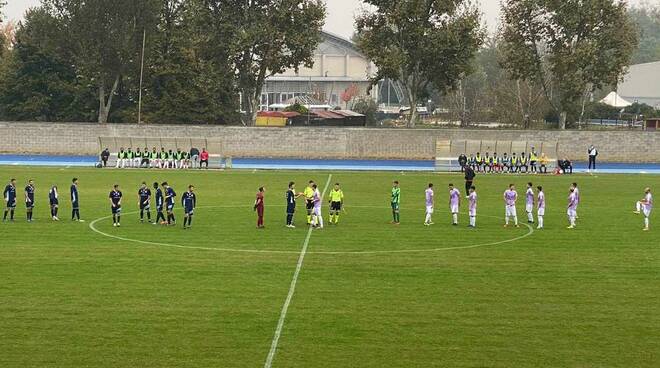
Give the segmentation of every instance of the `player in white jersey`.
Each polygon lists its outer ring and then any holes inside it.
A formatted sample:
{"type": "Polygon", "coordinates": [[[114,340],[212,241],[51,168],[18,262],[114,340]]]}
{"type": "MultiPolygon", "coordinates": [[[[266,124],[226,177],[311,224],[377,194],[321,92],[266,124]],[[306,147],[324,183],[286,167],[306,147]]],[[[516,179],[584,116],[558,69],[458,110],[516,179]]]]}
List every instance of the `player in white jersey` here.
{"type": "Polygon", "coordinates": [[[568,229],[574,229],[576,224],[576,218],[577,214],[576,212],[578,201],[578,196],[575,191],[575,187],[571,186],[569,195],[568,199],[567,214],[569,222],[568,229]]]}
{"type": "Polygon", "coordinates": [[[532,182],[528,182],[528,184],[526,194],[526,211],[528,219],[528,223],[533,224],[534,222],[533,212],[534,206],[534,200],[535,194],[534,196],[533,186],[532,182]]]}
{"type": "Polygon", "coordinates": [[[544,227],[545,202],[545,194],[544,194],[542,186],[537,186],[538,193],[537,196],[537,208],[538,224],[537,229],[543,229],[544,227]]]}
{"type": "Polygon", "coordinates": [[[458,225],[458,218],[460,203],[460,198],[461,194],[459,190],[455,188],[453,184],[449,184],[449,205],[452,216],[453,225],[456,226],[458,225]]]}
{"type": "Polygon", "coordinates": [[[515,226],[519,227],[516,208],[516,203],[518,196],[517,191],[516,193],[514,184],[510,184],[508,189],[504,192],[505,210],[505,223],[504,227],[508,227],[510,218],[513,218],[515,226]]]}
{"type": "Polygon", "coordinates": [[[323,229],[324,225],[323,224],[322,211],[321,207],[322,203],[322,196],[316,184],[313,184],[312,187],[314,191],[313,198],[313,203],[312,222],[311,224],[313,228],[319,229],[323,229]]]}
{"type": "Polygon", "coordinates": [[[471,186],[469,190],[468,200],[469,206],[469,213],[470,223],[467,227],[475,228],[476,226],[477,204],[477,195],[475,186],[471,186]]]}
{"type": "Polygon", "coordinates": [[[651,192],[651,189],[647,187],[645,190],[645,194],[643,198],[636,203],[636,209],[635,213],[638,214],[643,213],[644,217],[644,222],[645,226],[643,230],[645,231],[649,231],[649,218],[652,210],[653,204],[653,200],[651,192]]]}
{"type": "Polygon", "coordinates": [[[434,199],[433,184],[429,183],[428,187],[425,191],[425,199],[426,213],[424,225],[427,226],[433,225],[432,219],[432,215],[434,211],[434,199]]]}

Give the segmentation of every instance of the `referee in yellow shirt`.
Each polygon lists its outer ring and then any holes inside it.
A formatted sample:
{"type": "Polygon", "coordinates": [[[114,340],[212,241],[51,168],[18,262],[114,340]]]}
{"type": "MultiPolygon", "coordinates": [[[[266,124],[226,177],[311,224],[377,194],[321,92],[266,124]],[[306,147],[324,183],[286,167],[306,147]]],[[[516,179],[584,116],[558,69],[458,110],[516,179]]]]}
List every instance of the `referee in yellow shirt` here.
{"type": "Polygon", "coordinates": [[[331,189],[330,196],[330,218],[329,223],[337,225],[339,220],[339,216],[341,211],[344,198],[343,192],[340,188],[340,184],[336,182],[332,191],[331,189]]]}
{"type": "Polygon", "coordinates": [[[314,181],[310,180],[307,187],[304,189],[303,194],[305,198],[306,203],[307,219],[307,224],[311,226],[312,218],[312,213],[314,205],[313,199],[314,195],[314,189],[311,187],[314,185],[314,181]]]}

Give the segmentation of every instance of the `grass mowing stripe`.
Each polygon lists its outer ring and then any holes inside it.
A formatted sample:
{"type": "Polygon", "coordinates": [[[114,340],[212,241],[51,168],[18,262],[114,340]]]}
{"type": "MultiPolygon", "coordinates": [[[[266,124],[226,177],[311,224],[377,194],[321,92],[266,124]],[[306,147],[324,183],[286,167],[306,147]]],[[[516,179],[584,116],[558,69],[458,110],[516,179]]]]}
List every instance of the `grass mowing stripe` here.
{"type": "MultiPolygon", "coordinates": [[[[264,367],[267,368],[271,368],[273,360],[275,356],[278,344],[291,300],[294,294],[299,274],[302,267],[305,255],[306,254],[310,238],[314,228],[310,226],[309,228],[300,253],[297,264],[290,286],[288,293],[283,306],[281,312],[268,355],[264,367]]],[[[330,174],[327,180],[321,195],[321,201],[323,201],[324,196],[330,184],[332,178],[332,174],[330,174]]]]}

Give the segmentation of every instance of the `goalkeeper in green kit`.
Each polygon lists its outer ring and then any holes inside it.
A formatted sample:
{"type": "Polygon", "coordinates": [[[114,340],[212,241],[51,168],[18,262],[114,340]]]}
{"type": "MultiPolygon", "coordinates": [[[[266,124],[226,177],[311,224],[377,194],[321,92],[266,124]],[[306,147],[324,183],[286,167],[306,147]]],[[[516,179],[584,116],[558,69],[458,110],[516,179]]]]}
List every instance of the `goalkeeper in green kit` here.
{"type": "Polygon", "coordinates": [[[391,204],[393,220],[391,223],[397,225],[400,223],[400,190],[398,181],[394,181],[393,186],[391,192],[391,204]]]}

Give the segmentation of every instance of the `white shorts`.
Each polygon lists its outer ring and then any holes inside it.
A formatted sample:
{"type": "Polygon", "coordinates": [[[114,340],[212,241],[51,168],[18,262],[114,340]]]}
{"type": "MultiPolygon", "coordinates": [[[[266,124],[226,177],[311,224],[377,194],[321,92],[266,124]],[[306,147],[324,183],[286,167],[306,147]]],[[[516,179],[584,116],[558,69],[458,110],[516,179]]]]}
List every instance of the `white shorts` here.
{"type": "Polygon", "coordinates": [[[313,215],[317,216],[321,216],[321,207],[314,207],[312,213],[313,215]]]}
{"type": "Polygon", "coordinates": [[[646,218],[650,217],[651,211],[652,209],[650,208],[646,208],[642,207],[642,212],[646,218]]]}
{"type": "Polygon", "coordinates": [[[542,208],[538,208],[537,215],[540,216],[544,216],[545,212],[545,208],[544,207],[542,208]]]}
{"type": "Polygon", "coordinates": [[[526,204],[526,212],[530,213],[532,212],[534,207],[533,204],[526,204]]]}
{"type": "Polygon", "coordinates": [[[426,206],[426,213],[429,214],[433,214],[434,210],[434,207],[432,206],[426,206]]]}
{"type": "Polygon", "coordinates": [[[476,217],[477,210],[475,209],[470,209],[469,212],[469,216],[472,217],[476,217]]]}
{"type": "Polygon", "coordinates": [[[567,211],[567,215],[570,217],[576,217],[577,213],[576,210],[572,209],[568,209],[567,211]]]}
{"type": "Polygon", "coordinates": [[[516,208],[515,206],[507,206],[509,205],[505,206],[505,216],[508,217],[517,217],[517,213],[516,208]]]}
{"type": "Polygon", "coordinates": [[[452,214],[457,213],[459,213],[459,206],[457,205],[451,205],[450,207],[450,211],[452,214]]]}

